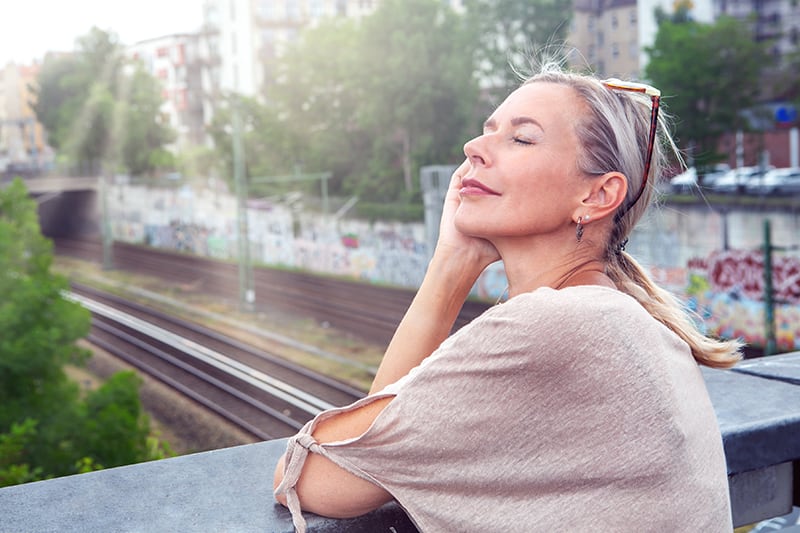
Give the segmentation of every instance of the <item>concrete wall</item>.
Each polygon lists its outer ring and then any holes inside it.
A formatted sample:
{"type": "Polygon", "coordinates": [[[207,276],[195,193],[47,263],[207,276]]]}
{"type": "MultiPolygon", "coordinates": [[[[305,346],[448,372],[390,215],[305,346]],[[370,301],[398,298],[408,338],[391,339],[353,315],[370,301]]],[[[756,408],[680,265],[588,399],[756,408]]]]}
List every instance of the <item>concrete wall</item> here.
{"type": "MultiPolygon", "coordinates": [[[[763,343],[763,255],[761,251],[764,219],[771,220],[773,245],[792,248],[800,246],[800,214],[791,211],[769,212],[753,208],[723,212],[703,204],[688,206],[666,205],[652,211],[630,239],[628,249],[662,285],[684,298],[689,306],[700,315],[709,332],[726,336],[739,336],[752,343],[763,343]]],[[[252,202],[248,211],[251,257],[260,264],[286,266],[346,276],[371,282],[392,284],[412,288],[419,285],[430,255],[423,223],[374,222],[322,216],[263,201],[252,202]]],[[[127,185],[113,185],[108,198],[114,236],[117,240],[149,244],[156,247],[182,250],[219,258],[234,258],[237,250],[235,198],[223,191],[190,188],[158,189],[127,185]]],[[[779,298],[787,302],[776,307],[778,346],[784,349],[800,349],[800,252],[791,250],[774,253],[775,285],[779,298]]],[[[504,293],[506,282],[501,265],[492,265],[473,288],[476,295],[495,301],[504,293]]]]}

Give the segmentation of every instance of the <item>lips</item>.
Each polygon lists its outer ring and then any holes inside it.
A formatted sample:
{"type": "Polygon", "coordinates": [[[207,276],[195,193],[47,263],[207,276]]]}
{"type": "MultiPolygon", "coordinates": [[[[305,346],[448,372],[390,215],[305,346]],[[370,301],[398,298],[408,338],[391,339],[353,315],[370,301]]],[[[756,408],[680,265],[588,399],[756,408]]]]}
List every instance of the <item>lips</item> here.
{"type": "Polygon", "coordinates": [[[462,179],[460,193],[462,195],[495,195],[499,196],[499,193],[486,186],[477,180],[470,178],[462,179]]]}

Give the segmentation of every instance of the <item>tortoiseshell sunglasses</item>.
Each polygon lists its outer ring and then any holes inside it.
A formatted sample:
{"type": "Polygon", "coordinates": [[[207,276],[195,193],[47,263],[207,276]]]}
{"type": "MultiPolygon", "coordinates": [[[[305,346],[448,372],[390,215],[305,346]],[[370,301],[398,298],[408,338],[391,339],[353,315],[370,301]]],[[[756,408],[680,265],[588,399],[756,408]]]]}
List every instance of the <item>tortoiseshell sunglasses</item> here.
{"type": "Polygon", "coordinates": [[[637,203],[644,191],[648,181],[655,140],[661,91],[649,85],[639,83],[623,81],[615,78],[611,78],[603,81],[602,83],[611,89],[643,93],[651,97],[652,105],[649,135],[642,184],[639,191],[630,203],[620,214],[620,216],[625,213],[637,203]]]}

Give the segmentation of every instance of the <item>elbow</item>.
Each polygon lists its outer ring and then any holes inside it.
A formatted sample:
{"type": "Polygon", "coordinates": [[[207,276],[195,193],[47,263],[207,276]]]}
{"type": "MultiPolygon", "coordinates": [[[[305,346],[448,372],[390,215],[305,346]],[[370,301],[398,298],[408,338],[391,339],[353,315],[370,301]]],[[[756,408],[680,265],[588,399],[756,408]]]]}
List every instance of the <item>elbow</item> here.
{"type": "Polygon", "coordinates": [[[285,455],[282,455],[276,465],[274,473],[273,484],[273,493],[276,501],[282,505],[287,507],[287,502],[285,494],[277,494],[277,490],[283,480],[284,465],[285,459],[285,455]]]}
{"type": "MultiPolygon", "coordinates": [[[[310,455],[295,488],[302,510],[326,517],[340,519],[357,517],[374,510],[392,499],[388,492],[367,481],[345,471],[326,459],[310,455]]],[[[277,494],[277,490],[283,481],[285,457],[283,455],[276,464],[273,481],[273,493],[276,501],[282,505],[287,506],[286,493],[277,494]]]]}

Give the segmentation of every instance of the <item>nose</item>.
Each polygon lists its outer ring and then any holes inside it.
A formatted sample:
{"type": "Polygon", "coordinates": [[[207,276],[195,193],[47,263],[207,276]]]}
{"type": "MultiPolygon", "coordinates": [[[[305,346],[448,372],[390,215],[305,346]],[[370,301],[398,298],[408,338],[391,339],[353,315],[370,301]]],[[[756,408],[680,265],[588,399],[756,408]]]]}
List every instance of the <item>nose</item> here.
{"type": "Polygon", "coordinates": [[[489,164],[490,160],[485,146],[483,140],[485,136],[481,135],[476,137],[465,143],[464,148],[464,153],[473,165],[485,166],[489,164]]]}

